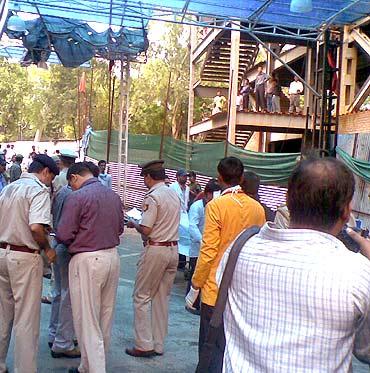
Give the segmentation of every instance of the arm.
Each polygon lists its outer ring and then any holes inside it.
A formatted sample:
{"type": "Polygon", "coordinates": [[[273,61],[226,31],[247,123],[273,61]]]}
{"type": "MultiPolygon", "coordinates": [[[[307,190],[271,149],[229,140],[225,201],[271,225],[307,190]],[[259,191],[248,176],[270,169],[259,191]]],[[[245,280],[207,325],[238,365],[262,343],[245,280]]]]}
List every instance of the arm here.
{"type": "Polygon", "coordinates": [[[362,255],[363,255],[370,260],[370,241],[367,239],[363,237],[358,233],[353,230],[354,229],[347,228],[347,230],[346,230],[349,236],[356,242],[360,245],[360,251],[362,255]]]}
{"type": "Polygon", "coordinates": [[[29,225],[33,238],[40,248],[40,250],[44,250],[45,253],[48,258],[49,262],[55,261],[56,255],[55,251],[50,248],[49,242],[47,237],[48,233],[46,229],[48,227],[51,225],[51,218],[50,214],[51,206],[49,193],[47,191],[43,191],[38,194],[31,200],[29,212],[29,225]]]}
{"type": "Polygon", "coordinates": [[[197,264],[192,280],[192,285],[194,289],[202,288],[208,278],[211,268],[213,262],[217,256],[220,242],[221,228],[219,218],[219,211],[217,205],[213,202],[217,201],[215,200],[209,203],[206,208],[205,219],[205,227],[203,235],[203,239],[197,264]]]}
{"type": "Polygon", "coordinates": [[[143,214],[142,219],[140,224],[131,220],[127,225],[130,228],[135,228],[139,233],[144,235],[149,236],[153,229],[153,227],[157,218],[157,214],[158,208],[157,203],[152,196],[148,196],[144,199],[143,206],[144,211],[143,214]]]}
{"type": "Polygon", "coordinates": [[[109,175],[108,180],[108,186],[111,190],[112,188],[112,180],[111,175],[109,175]]]}
{"type": "Polygon", "coordinates": [[[202,234],[199,229],[200,217],[200,212],[196,205],[193,204],[190,208],[189,213],[189,231],[191,239],[195,242],[201,242],[202,238],[202,234]]]}
{"type": "Polygon", "coordinates": [[[60,221],[57,230],[56,235],[56,239],[58,243],[62,243],[68,246],[73,242],[79,230],[81,210],[81,205],[74,194],[70,194],[67,198],[64,205],[60,221]]]}

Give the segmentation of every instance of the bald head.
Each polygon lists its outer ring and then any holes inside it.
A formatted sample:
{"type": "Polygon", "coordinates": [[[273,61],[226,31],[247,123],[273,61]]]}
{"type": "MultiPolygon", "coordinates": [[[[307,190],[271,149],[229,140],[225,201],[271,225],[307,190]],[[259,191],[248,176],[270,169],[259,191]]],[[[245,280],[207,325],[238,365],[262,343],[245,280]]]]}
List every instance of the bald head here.
{"type": "Polygon", "coordinates": [[[355,182],[353,174],[343,163],[336,159],[327,157],[329,158],[303,160],[297,165],[290,178],[288,186],[287,204],[290,212],[291,222],[291,226],[298,226],[302,228],[315,229],[330,233],[334,229],[339,231],[349,218],[351,201],[354,193],[355,186],[355,182]]]}

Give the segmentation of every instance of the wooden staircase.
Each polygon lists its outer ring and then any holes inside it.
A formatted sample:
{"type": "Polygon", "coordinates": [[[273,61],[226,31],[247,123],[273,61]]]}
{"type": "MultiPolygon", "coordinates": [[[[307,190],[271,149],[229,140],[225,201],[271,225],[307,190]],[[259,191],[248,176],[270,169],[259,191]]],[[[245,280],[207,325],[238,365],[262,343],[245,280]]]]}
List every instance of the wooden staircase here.
{"type": "MultiPolygon", "coordinates": [[[[210,47],[208,49],[205,60],[202,67],[201,76],[201,81],[207,81],[229,83],[231,47],[231,41],[230,32],[224,32],[219,39],[214,40],[210,47]]],[[[239,65],[238,78],[240,83],[245,73],[249,69],[250,69],[254,62],[258,53],[258,45],[249,41],[241,39],[240,41],[239,58],[239,65]]]]}
{"type": "MultiPolygon", "coordinates": [[[[225,126],[221,128],[215,129],[206,133],[202,135],[202,138],[203,142],[219,142],[224,141],[227,137],[226,130],[225,126]]],[[[236,134],[236,139],[235,145],[244,149],[249,141],[253,134],[253,131],[251,131],[243,129],[237,129],[236,134]]]]}

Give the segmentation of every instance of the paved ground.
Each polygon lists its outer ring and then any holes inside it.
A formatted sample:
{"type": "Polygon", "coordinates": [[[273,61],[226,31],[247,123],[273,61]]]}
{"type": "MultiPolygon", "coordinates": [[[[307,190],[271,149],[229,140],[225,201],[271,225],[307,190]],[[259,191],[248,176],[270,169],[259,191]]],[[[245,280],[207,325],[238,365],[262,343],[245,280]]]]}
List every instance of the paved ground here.
{"type": "MultiPolygon", "coordinates": [[[[116,313],[113,330],[111,350],[107,359],[107,372],[168,373],[194,373],[197,359],[197,344],[199,317],[190,314],[184,310],[184,297],[186,285],[182,273],[178,273],[172,293],[170,304],[170,311],[169,332],[164,356],[151,359],[132,358],[124,353],[124,349],[133,344],[133,335],[132,324],[133,320],[132,301],[131,297],[136,269],[136,264],[141,248],[140,237],[131,230],[128,230],[123,239],[119,250],[121,258],[121,274],[118,292],[116,313]]],[[[51,358],[47,342],[47,330],[50,313],[50,305],[42,305],[42,312],[39,359],[39,373],[66,373],[70,367],[78,366],[78,360],[56,359],[51,358]]],[[[354,373],[368,373],[369,369],[358,362],[354,362],[354,373]]],[[[8,362],[11,373],[13,364],[11,352],[8,362]]]]}

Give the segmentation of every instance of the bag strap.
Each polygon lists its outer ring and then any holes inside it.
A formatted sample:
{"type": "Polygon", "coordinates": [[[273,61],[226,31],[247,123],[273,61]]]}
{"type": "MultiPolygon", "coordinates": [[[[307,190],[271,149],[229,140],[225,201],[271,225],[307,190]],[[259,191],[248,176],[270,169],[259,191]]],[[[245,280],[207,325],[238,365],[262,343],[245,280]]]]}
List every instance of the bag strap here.
{"type": "Polygon", "coordinates": [[[230,251],[228,260],[225,268],[220,286],[216,303],[214,311],[212,317],[210,321],[210,327],[217,328],[221,326],[223,321],[223,313],[225,309],[228,296],[228,292],[239,255],[246,242],[260,231],[260,227],[254,226],[247,229],[240,234],[234,243],[230,251]]]}
{"type": "Polygon", "coordinates": [[[259,232],[260,228],[256,226],[254,226],[242,232],[235,241],[230,251],[228,260],[225,268],[220,286],[216,303],[210,322],[205,342],[202,347],[200,352],[198,366],[197,364],[196,373],[208,373],[210,368],[212,358],[213,350],[217,342],[218,337],[223,327],[223,314],[226,304],[228,296],[228,290],[230,286],[237,261],[240,253],[246,242],[253,236],[259,232]]]}

